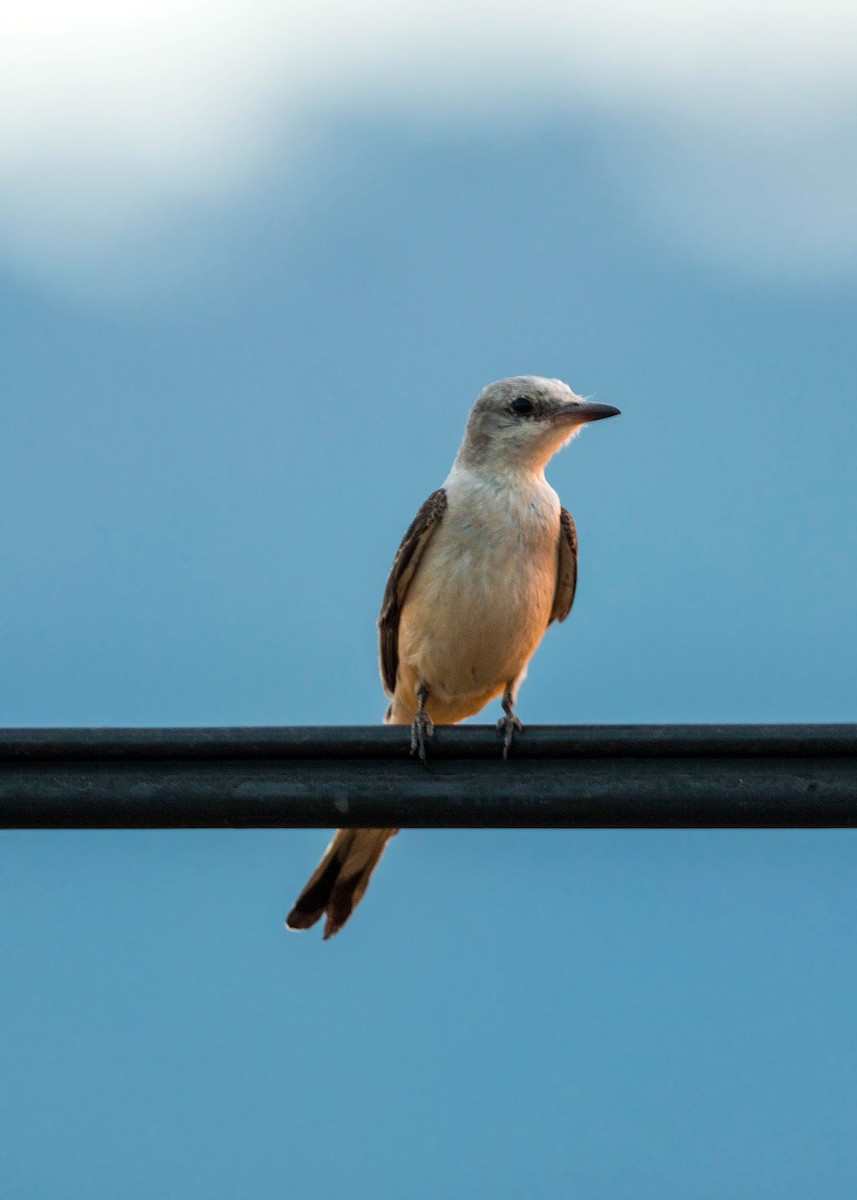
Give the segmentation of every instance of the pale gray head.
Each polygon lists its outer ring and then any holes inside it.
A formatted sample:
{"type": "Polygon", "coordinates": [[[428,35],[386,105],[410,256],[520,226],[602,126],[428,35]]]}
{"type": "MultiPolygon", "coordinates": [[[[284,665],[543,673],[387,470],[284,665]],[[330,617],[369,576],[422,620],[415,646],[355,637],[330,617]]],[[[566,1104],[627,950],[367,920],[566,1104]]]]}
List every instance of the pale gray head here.
{"type": "Polygon", "coordinates": [[[457,460],[462,466],[500,471],[510,468],[520,470],[541,470],[552,456],[587,423],[619,414],[618,408],[589,401],[577,396],[563,381],[533,376],[518,376],[492,383],[483,390],[470,413],[464,439],[457,460]]]}

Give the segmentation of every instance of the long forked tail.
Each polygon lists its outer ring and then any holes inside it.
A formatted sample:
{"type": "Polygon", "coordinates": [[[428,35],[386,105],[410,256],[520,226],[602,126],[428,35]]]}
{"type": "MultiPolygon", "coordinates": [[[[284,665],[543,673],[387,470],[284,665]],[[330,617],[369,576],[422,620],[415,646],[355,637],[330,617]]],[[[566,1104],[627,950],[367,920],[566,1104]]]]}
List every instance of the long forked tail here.
{"type": "Polygon", "coordinates": [[[301,893],[286,920],[287,927],[294,930],[306,929],[314,925],[322,915],[326,914],[324,939],[331,937],[341,929],[361,899],[390,838],[397,833],[397,829],[341,829],[335,834],[318,866],[301,893]]]}

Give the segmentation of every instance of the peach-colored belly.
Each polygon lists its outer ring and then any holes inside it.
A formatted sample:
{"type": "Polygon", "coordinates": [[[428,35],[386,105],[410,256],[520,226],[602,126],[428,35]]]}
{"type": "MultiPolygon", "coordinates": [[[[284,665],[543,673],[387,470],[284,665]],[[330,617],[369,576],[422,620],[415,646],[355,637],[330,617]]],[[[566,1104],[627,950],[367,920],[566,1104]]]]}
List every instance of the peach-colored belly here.
{"type": "Polygon", "coordinates": [[[438,723],[454,723],[476,713],[516,680],[525,670],[548,625],[556,585],[558,516],[554,525],[549,512],[544,516],[495,522],[487,532],[457,525],[453,512],[429,544],[406,598],[399,628],[399,671],[390,720],[410,723],[417,710],[417,689],[423,682],[428,686],[427,712],[438,723]]]}

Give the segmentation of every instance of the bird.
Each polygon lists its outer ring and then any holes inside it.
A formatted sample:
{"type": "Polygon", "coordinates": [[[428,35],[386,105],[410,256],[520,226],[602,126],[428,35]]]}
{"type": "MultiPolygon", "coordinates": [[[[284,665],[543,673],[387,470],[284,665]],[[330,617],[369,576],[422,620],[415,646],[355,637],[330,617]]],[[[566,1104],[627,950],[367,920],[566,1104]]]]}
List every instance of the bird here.
{"type": "MultiPolygon", "coordinates": [[[[516,376],[493,382],[480,393],[468,416],[464,437],[446,481],[422,505],[401,541],[387,581],[378,622],[380,673],[389,704],[384,723],[411,726],[411,752],[424,761],[435,724],[455,724],[475,714],[496,697],[502,697],[502,754],[505,759],[521,726],[514,707],[530,661],[550,623],[564,621],[572,607],[577,583],[578,544],[575,523],[544,476],[545,466],[586,424],[620,414],[617,408],[579,396],[562,380],[533,376],[516,376]]],[[[324,940],[336,934],[351,916],[396,829],[342,829],[337,831],[286,920],[289,929],[306,930],[325,915],[324,940]]]]}

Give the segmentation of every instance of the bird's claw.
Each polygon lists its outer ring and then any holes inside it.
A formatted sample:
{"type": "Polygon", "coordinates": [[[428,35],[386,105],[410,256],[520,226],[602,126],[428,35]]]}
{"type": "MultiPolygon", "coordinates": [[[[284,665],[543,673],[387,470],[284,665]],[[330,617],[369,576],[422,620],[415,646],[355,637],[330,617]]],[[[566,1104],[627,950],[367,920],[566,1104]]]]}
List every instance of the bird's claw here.
{"type": "Polygon", "coordinates": [[[426,739],[434,737],[434,725],[427,712],[421,709],[413,720],[411,727],[411,754],[417,754],[422,762],[426,764],[426,739]]]}
{"type": "Polygon", "coordinates": [[[503,749],[502,756],[505,761],[508,757],[508,754],[513,742],[514,732],[523,732],[523,726],[517,715],[513,712],[506,712],[503,717],[498,720],[497,725],[498,730],[503,734],[503,749]]]}

